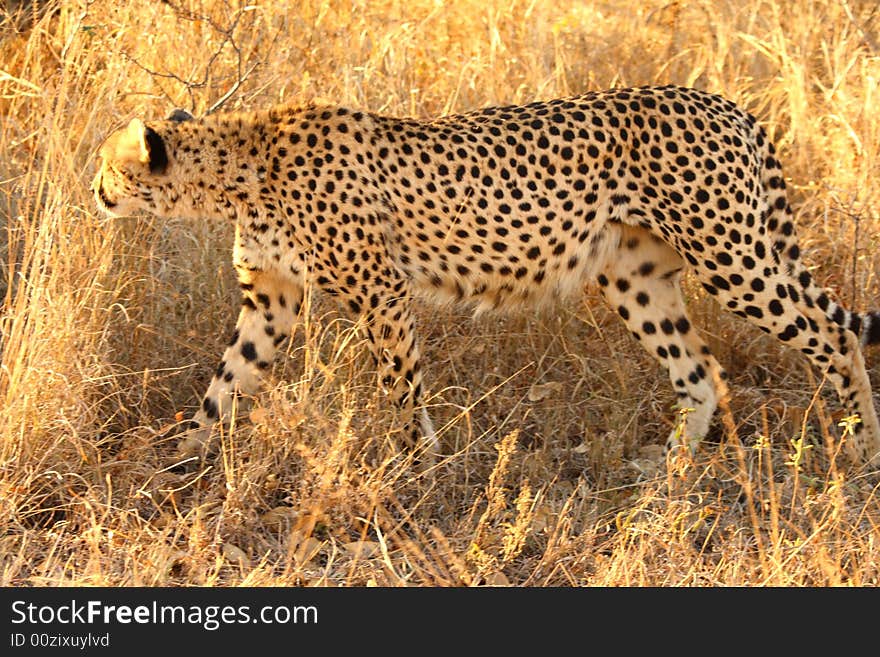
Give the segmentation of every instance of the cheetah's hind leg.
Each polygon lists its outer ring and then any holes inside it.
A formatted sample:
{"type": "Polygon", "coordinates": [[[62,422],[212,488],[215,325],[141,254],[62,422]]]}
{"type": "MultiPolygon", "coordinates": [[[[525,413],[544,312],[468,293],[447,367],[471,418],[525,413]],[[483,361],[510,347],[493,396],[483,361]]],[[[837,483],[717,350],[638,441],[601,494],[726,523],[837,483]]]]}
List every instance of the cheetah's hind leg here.
{"type": "Polygon", "coordinates": [[[400,412],[404,445],[425,465],[430,465],[439,453],[439,444],[433,424],[423,404],[421,359],[419,346],[416,337],[414,318],[410,306],[410,297],[408,285],[397,272],[390,272],[395,281],[391,292],[379,287],[363,290],[363,298],[375,298],[374,307],[365,313],[369,346],[378,368],[378,376],[381,385],[400,412]]]}
{"type": "Polygon", "coordinates": [[[689,409],[683,429],[679,425],[671,431],[666,443],[667,450],[680,444],[694,450],[707,433],[719,400],[727,395],[726,374],[690,323],[680,288],[680,277],[684,262],[672,248],[645,229],[621,225],[617,229],[621,230],[619,254],[608,263],[599,277],[602,293],[609,305],[616,310],[637,340],[667,370],[678,399],[678,408],[689,409]]]}

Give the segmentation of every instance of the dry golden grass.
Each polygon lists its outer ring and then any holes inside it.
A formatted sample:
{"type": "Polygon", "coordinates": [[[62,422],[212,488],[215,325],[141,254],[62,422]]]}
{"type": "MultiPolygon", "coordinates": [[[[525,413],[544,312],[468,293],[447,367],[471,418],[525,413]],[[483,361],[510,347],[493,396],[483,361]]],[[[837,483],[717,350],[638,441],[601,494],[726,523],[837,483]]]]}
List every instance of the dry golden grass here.
{"type": "MultiPolygon", "coordinates": [[[[97,216],[88,189],[96,146],[107,132],[132,116],[161,117],[177,104],[202,112],[248,72],[226,109],[320,96],[371,110],[425,116],[623,85],[673,82],[721,92],[754,112],[781,147],[804,249],[817,277],[856,309],[880,306],[880,256],[875,248],[880,229],[880,14],[876,3],[857,0],[729,0],[725,1],[435,0],[260,3],[183,0],[191,16],[160,2],[63,2],[40,14],[26,1],[0,24],[0,522],[0,585],[16,585],[628,585],[876,585],[880,579],[880,506],[875,474],[838,468],[831,435],[837,404],[804,359],[716,307],[691,281],[686,284],[692,315],[732,377],[731,429],[718,420],[715,441],[662,467],[658,448],[675,417],[667,378],[590,291],[581,303],[540,316],[471,318],[454,310],[424,309],[420,317],[430,403],[447,458],[423,474],[394,450],[393,425],[374,383],[357,328],[319,295],[311,299],[311,317],[279,359],[253,410],[222,435],[221,453],[202,470],[184,475],[164,468],[174,444],[159,437],[163,427],[198,402],[235,320],[236,287],[230,264],[231,227],[140,217],[109,221],[97,216]],[[234,41],[218,50],[230,25],[234,41]]],[[[880,382],[875,357],[867,356],[874,380],[880,382]]]]}

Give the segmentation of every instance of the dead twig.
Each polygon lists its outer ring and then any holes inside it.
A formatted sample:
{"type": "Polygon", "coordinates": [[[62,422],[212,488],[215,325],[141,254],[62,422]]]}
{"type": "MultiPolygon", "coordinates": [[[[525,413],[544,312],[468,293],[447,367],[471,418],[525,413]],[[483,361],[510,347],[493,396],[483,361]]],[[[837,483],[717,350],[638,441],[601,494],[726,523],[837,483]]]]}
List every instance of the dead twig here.
{"type": "MultiPolygon", "coordinates": [[[[216,112],[238,92],[244,83],[263,62],[258,60],[246,67],[243,49],[235,37],[244,17],[256,9],[252,6],[246,5],[233,9],[228,2],[223,2],[230,14],[229,24],[222,24],[210,16],[194,12],[170,1],[164,3],[169,6],[179,20],[195,23],[200,22],[206,24],[220,36],[220,42],[210,55],[199,78],[195,79],[184,77],[170,70],[160,71],[144,64],[126,50],[121,53],[125,59],[150,75],[154,79],[165,79],[181,84],[189,97],[189,112],[195,113],[197,104],[195,91],[209,87],[219,58],[228,46],[235,54],[235,75],[233,84],[203,113],[207,115],[216,112]]],[[[170,95],[162,88],[162,93],[174,104],[170,95]]]]}

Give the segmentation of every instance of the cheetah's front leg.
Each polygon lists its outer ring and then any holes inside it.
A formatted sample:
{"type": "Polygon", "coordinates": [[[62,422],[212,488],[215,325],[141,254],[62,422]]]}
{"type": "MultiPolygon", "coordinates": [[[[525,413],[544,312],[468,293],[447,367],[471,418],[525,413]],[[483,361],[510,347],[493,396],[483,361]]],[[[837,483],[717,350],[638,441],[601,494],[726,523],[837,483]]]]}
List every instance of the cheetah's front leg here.
{"type": "Polygon", "coordinates": [[[231,339],[198,411],[192,420],[196,426],[178,446],[180,457],[193,456],[201,451],[207,442],[214,422],[229,422],[234,398],[243,395],[252,395],[258,390],[263,372],[269,368],[279,344],[287,337],[300,310],[304,290],[300,283],[271,273],[239,267],[238,272],[242,296],[242,307],[231,339]]]}

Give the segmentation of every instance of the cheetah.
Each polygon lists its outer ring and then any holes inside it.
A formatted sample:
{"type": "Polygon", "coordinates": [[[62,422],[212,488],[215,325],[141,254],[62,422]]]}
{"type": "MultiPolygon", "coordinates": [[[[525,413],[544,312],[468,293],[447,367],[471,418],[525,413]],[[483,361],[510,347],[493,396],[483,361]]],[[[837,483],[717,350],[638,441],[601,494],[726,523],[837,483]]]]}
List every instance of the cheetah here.
{"type": "Polygon", "coordinates": [[[416,295],[471,304],[477,310],[533,306],[581,292],[591,280],[644,348],[667,370],[679,405],[690,409],[685,437],[673,432],[666,442],[694,448],[707,433],[719,400],[727,393],[725,373],[689,320],[679,280],[686,265],[710,295],[731,311],[801,352],[835,385],[845,410],[861,419],[848,446],[853,459],[875,462],[880,448],[880,429],[860,346],[880,342],[880,312],[850,313],[814,282],[801,257],[781,166],[768,136],[753,116],[721,96],[690,88],[653,86],[610,90],[518,106],[499,106],[428,120],[393,117],[330,104],[280,105],[262,111],[218,114],[198,119],[178,110],[165,121],[134,120],[104,141],[93,189],[98,207],[112,217],[145,211],[157,216],[229,221],[236,227],[233,260],[243,296],[235,330],[192,423],[201,432],[228,420],[233,396],[254,394],[275,353],[299,317],[306,284],[333,295],[363,322],[382,386],[399,409],[408,446],[436,449],[435,431],[423,405],[423,377],[410,300],[416,295]]]}

